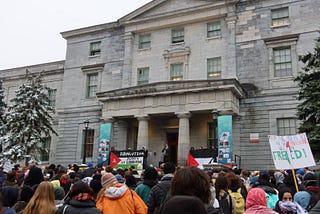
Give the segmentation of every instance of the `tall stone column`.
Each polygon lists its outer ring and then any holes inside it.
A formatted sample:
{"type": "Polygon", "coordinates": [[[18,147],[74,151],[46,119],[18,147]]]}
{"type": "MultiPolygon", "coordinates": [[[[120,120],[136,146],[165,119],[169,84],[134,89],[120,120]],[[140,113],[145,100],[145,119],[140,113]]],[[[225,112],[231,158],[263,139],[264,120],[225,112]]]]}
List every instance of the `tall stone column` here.
{"type": "Polygon", "coordinates": [[[189,119],[191,116],[192,115],[188,112],[184,113],[180,113],[176,115],[179,119],[179,127],[178,146],[178,158],[177,158],[179,167],[180,166],[184,166],[185,165],[187,160],[188,154],[190,147],[190,134],[189,119]]]}
{"type": "Polygon", "coordinates": [[[138,116],[137,118],[139,122],[138,132],[137,147],[138,150],[145,148],[146,150],[148,147],[148,123],[149,117],[147,116],[138,116]]]}
{"type": "Polygon", "coordinates": [[[132,58],[133,40],[133,36],[132,32],[125,32],[124,38],[125,42],[124,60],[124,64],[122,76],[122,87],[127,87],[131,86],[131,82],[132,64],[132,58]]]}

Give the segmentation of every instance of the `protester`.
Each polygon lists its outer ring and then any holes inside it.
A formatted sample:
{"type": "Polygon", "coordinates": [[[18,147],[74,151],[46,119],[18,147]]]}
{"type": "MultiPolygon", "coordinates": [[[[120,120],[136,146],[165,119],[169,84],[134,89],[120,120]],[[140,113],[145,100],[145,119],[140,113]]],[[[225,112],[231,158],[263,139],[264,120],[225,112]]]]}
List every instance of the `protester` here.
{"type": "Polygon", "coordinates": [[[34,194],[34,192],[32,188],[26,185],[21,188],[20,195],[18,200],[12,208],[16,211],[17,214],[23,214],[23,212],[28,203],[34,194]]]}
{"type": "Polygon", "coordinates": [[[283,187],[279,192],[279,200],[276,205],[275,207],[275,211],[282,214],[295,213],[304,213],[305,211],[298,203],[294,202],[293,201],[293,194],[291,189],[287,187],[283,187]]]}
{"type": "Polygon", "coordinates": [[[97,198],[96,203],[97,208],[104,214],[116,213],[127,214],[147,214],[147,207],[143,201],[134,191],[129,189],[125,184],[119,184],[115,176],[111,173],[107,173],[102,176],[101,180],[102,188],[98,194],[97,198]]]}
{"type": "Polygon", "coordinates": [[[196,214],[194,213],[201,214],[206,214],[208,213],[202,201],[197,197],[193,196],[177,195],[178,196],[174,196],[169,200],[161,207],[160,214],[196,214]]]}
{"type": "MultiPolygon", "coordinates": [[[[208,213],[212,214],[215,213],[220,213],[220,210],[213,207],[213,204],[210,204],[211,198],[210,181],[210,177],[202,170],[197,167],[192,166],[184,168],[178,170],[172,180],[170,188],[170,194],[173,198],[173,196],[183,195],[190,196],[194,196],[200,199],[206,208],[208,213]]],[[[163,206],[171,200],[169,199],[163,206]]],[[[183,206],[188,206],[184,204],[183,206]]]]}
{"type": "Polygon", "coordinates": [[[27,176],[24,180],[24,185],[27,185],[31,187],[35,185],[40,184],[43,180],[44,182],[44,176],[43,176],[41,168],[40,168],[35,165],[31,165],[28,174],[27,172],[27,176]]]}
{"type": "Polygon", "coordinates": [[[75,183],[71,188],[68,198],[65,202],[65,204],[59,208],[56,214],[77,214],[81,213],[94,214],[101,214],[101,213],[96,207],[93,196],[94,194],[93,190],[90,188],[88,184],[80,180],[75,183]]]}
{"type": "Polygon", "coordinates": [[[266,194],[264,190],[260,188],[253,188],[249,190],[248,195],[246,199],[246,212],[245,210],[244,214],[277,214],[277,212],[276,212],[271,209],[267,208],[267,203],[266,194]]]}
{"type": "Polygon", "coordinates": [[[15,210],[12,208],[7,204],[6,203],[4,200],[4,198],[0,190],[0,213],[3,214],[16,214],[15,210]]]}
{"type": "Polygon", "coordinates": [[[56,208],[54,202],[54,189],[53,184],[47,181],[42,181],[38,186],[33,196],[27,205],[23,213],[24,214],[36,214],[34,213],[41,214],[53,214],[56,212],[56,208]]]}
{"type": "Polygon", "coordinates": [[[157,184],[158,182],[158,174],[155,168],[153,167],[147,167],[143,173],[143,181],[135,188],[135,192],[141,197],[143,201],[147,204],[151,188],[157,184]]]}
{"type": "Polygon", "coordinates": [[[225,214],[236,214],[235,203],[234,199],[229,195],[228,190],[228,184],[227,180],[224,175],[225,174],[220,173],[216,179],[215,184],[216,192],[216,196],[218,200],[220,208],[223,212],[225,214]]]}
{"type": "Polygon", "coordinates": [[[160,213],[159,212],[159,210],[162,202],[164,202],[170,187],[171,182],[174,175],[175,169],[176,168],[174,164],[169,162],[163,164],[163,175],[159,183],[153,187],[151,188],[149,196],[147,206],[148,204],[148,214],[160,213]]]}

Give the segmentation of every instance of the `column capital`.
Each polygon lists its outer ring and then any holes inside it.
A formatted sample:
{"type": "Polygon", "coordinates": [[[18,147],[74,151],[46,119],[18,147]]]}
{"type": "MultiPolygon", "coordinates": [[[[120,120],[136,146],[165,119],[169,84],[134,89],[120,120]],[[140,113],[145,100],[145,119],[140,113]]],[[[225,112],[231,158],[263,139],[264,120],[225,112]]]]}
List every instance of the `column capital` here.
{"type": "Polygon", "coordinates": [[[100,122],[105,123],[113,123],[117,120],[113,117],[101,117],[100,120],[100,122]]]}
{"type": "Polygon", "coordinates": [[[138,121],[146,121],[150,119],[148,115],[135,115],[135,119],[136,117],[138,121]]]}
{"type": "Polygon", "coordinates": [[[174,113],[176,114],[178,118],[190,118],[191,117],[191,113],[189,112],[180,112],[178,113],[174,113]]]}

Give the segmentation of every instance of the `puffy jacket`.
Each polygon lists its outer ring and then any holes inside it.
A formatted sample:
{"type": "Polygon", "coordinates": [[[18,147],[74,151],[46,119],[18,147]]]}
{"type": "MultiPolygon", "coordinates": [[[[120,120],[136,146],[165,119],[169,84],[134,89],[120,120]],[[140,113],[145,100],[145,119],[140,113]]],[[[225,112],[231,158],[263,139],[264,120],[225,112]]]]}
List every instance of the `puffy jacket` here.
{"type": "Polygon", "coordinates": [[[173,177],[173,174],[165,174],[161,179],[160,183],[159,183],[151,188],[149,196],[147,206],[148,204],[148,214],[154,214],[156,209],[156,208],[160,208],[161,204],[164,200],[163,200],[170,188],[171,181],[173,177]]]}
{"type": "Polygon", "coordinates": [[[57,210],[56,214],[80,214],[78,213],[85,214],[101,214],[101,212],[97,209],[94,201],[90,200],[80,201],[71,199],[71,200],[66,202],[66,204],[65,204],[57,210]],[[65,211],[65,212],[62,211],[66,210],[65,211]]]}
{"type": "Polygon", "coordinates": [[[126,185],[122,184],[117,184],[114,186],[110,187],[105,190],[105,192],[104,196],[99,199],[96,203],[97,208],[104,214],[120,213],[123,214],[146,214],[148,209],[144,202],[143,201],[137,194],[137,193],[132,190],[129,189],[126,185]]]}

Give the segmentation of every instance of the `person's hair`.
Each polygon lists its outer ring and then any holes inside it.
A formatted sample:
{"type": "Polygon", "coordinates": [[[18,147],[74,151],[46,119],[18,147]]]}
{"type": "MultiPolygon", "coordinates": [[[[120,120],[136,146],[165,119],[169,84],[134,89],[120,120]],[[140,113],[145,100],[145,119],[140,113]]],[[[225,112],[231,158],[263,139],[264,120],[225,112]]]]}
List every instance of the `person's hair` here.
{"type": "Polygon", "coordinates": [[[227,180],[223,174],[219,173],[218,177],[216,178],[215,185],[216,193],[217,197],[218,197],[221,191],[222,190],[227,191],[228,187],[228,183],[227,180]]]}
{"type": "Polygon", "coordinates": [[[239,188],[240,188],[240,178],[233,172],[227,172],[225,175],[226,180],[227,178],[228,187],[229,189],[236,190],[239,188]]]}
{"type": "Polygon", "coordinates": [[[284,194],[286,193],[290,193],[292,197],[292,201],[293,199],[293,195],[294,195],[291,189],[287,187],[282,187],[279,191],[279,200],[282,201],[283,199],[284,194]]]}
{"type": "Polygon", "coordinates": [[[81,180],[80,180],[76,182],[75,182],[72,187],[69,194],[69,195],[71,199],[72,197],[77,195],[81,193],[89,193],[90,195],[94,195],[94,194],[93,190],[89,187],[87,183],[86,183],[81,180]]]}
{"type": "Polygon", "coordinates": [[[143,179],[146,180],[156,180],[158,176],[158,174],[155,168],[153,167],[147,167],[143,173],[143,179]]]}
{"type": "Polygon", "coordinates": [[[176,169],[175,164],[174,164],[170,162],[165,162],[167,163],[164,163],[163,169],[163,173],[166,174],[172,173],[172,174],[174,173],[176,169]]]}
{"type": "Polygon", "coordinates": [[[200,169],[196,167],[190,166],[192,167],[181,168],[183,169],[178,170],[173,178],[171,183],[170,192],[172,196],[177,195],[184,195],[195,196],[199,198],[206,204],[211,200],[211,195],[210,186],[211,186],[209,177],[205,172],[200,169]]]}
{"type": "Polygon", "coordinates": [[[24,210],[24,214],[32,214],[36,213],[47,214],[54,214],[56,210],[56,208],[54,202],[54,189],[53,184],[47,181],[44,181],[39,184],[33,196],[30,200],[25,209],[24,210]]]}

